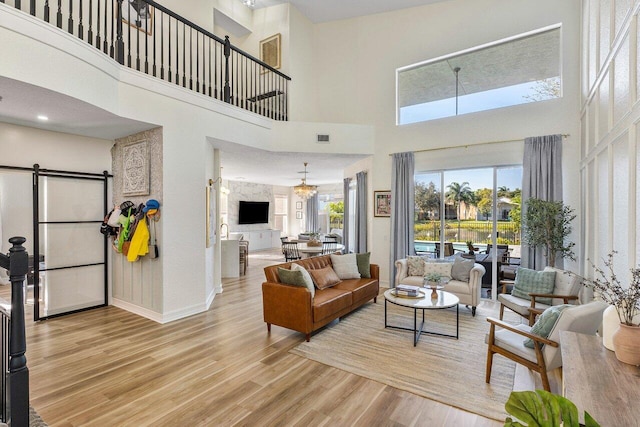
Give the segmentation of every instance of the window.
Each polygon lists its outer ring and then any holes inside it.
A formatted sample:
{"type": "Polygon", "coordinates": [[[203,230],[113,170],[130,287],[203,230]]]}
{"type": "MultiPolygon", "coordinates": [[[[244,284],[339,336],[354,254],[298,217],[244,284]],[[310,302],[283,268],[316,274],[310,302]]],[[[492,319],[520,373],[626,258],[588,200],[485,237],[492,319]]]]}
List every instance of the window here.
{"type": "Polygon", "coordinates": [[[415,175],[415,203],[414,244],[416,253],[433,257],[443,257],[450,254],[438,253],[438,249],[445,241],[453,244],[454,253],[467,253],[472,246],[476,255],[476,261],[484,265],[487,273],[483,277],[482,296],[486,298],[496,294],[496,286],[503,261],[483,256],[489,247],[508,247],[509,258],[520,259],[520,199],[522,176],[522,166],[506,166],[430,172],[420,172],[415,175]]]}
{"type": "Polygon", "coordinates": [[[275,195],[275,229],[280,230],[284,235],[288,235],[288,218],[287,214],[288,210],[288,197],[285,195],[275,195]]]}
{"type": "Polygon", "coordinates": [[[546,100],[561,97],[560,54],[560,26],[557,25],[453,54],[397,69],[397,124],[401,125],[521,104],[546,100]]]}

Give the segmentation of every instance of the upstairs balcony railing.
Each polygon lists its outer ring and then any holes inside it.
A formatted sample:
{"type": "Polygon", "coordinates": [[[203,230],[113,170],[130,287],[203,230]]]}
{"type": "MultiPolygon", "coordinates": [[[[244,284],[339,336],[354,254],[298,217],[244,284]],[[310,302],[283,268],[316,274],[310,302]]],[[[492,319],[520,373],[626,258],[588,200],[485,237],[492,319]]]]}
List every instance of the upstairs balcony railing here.
{"type": "MultiPolygon", "coordinates": [[[[14,7],[48,22],[86,42],[123,65],[199,93],[276,120],[288,120],[288,76],[262,61],[230,44],[228,36],[222,39],[180,16],[152,0],[62,0],[56,2],[47,0],[13,0],[14,7]]],[[[12,2],[0,0],[1,4],[12,2]]]]}

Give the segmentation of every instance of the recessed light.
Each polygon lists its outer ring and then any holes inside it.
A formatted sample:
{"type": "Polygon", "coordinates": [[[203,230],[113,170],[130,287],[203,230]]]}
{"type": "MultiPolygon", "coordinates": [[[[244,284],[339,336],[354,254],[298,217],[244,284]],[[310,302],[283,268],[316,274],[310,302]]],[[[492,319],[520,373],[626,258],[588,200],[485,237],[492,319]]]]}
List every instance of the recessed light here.
{"type": "Polygon", "coordinates": [[[48,116],[42,115],[38,115],[37,118],[38,120],[43,121],[47,121],[49,120],[48,116]]]}

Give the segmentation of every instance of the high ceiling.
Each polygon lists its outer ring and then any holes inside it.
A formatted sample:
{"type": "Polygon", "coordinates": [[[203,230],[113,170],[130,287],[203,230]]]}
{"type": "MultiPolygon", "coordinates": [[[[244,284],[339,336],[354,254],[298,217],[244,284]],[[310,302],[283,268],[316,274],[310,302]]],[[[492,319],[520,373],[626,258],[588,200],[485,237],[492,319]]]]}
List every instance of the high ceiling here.
{"type": "Polygon", "coordinates": [[[345,19],[398,10],[440,2],[446,0],[255,0],[255,8],[261,8],[285,3],[289,3],[293,5],[310,20],[315,23],[319,23],[345,19]]]}
{"type": "MultiPolygon", "coordinates": [[[[0,77],[0,121],[54,131],[111,140],[156,127],[157,124],[145,123],[120,117],[94,106],[62,94],[7,78],[0,77]],[[38,120],[37,115],[48,115],[49,121],[38,120]]],[[[244,147],[232,147],[228,145],[222,151],[222,163],[225,179],[243,178],[248,182],[290,186],[298,184],[302,178],[303,162],[309,162],[308,180],[310,184],[334,183],[341,181],[343,168],[357,161],[364,156],[318,154],[276,153],[254,150],[244,147]]],[[[429,4],[444,0],[288,0],[313,22],[317,23],[350,18],[429,4]]],[[[256,0],[256,9],[288,2],[282,0],[256,0]]]]}

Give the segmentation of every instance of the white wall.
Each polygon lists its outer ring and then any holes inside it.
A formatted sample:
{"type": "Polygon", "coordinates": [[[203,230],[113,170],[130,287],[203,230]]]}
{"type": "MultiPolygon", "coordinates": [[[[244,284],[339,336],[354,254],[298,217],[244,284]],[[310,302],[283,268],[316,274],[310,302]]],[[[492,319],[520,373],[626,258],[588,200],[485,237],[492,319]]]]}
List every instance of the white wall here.
{"type": "MultiPolygon", "coordinates": [[[[584,0],[582,4],[584,21],[582,47],[583,58],[582,125],[580,164],[582,207],[585,213],[582,231],[585,244],[581,259],[592,259],[602,268],[602,259],[612,250],[619,252],[614,259],[615,271],[624,287],[629,282],[629,269],[640,263],[640,236],[637,231],[640,226],[640,189],[637,184],[640,137],[640,32],[638,21],[640,10],[640,1],[606,1],[584,0]]],[[[588,262],[583,262],[584,274],[592,277],[593,273],[588,262]]]]}
{"type": "MultiPolygon", "coordinates": [[[[578,206],[578,158],[579,124],[576,113],[579,109],[579,62],[580,6],[578,0],[561,1],[547,0],[535,2],[523,0],[453,0],[393,12],[316,25],[313,49],[318,101],[316,120],[322,122],[374,124],[375,150],[371,178],[374,191],[389,189],[391,181],[391,153],[504,140],[520,140],[526,137],[558,133],[571,135],[564,143],[564,192],[569,205],[578,206]],[[563,98],[545,102],[535,103],[402,126],[395,126],[395,70],[400,67],[551,25],[562,22],[562,56],[563,98]]],[[[381,265],[381,277],[387,278],[389,274],[389,218],[373,218],[372,261],[381,265]]],[[[493,158],[497,164],[501,163],[501,158],[493,158]]]]}
{"type": "MultiPolygon", "coordinates": [[[[111,171],[110,151],[113,141],[42,130],[0,122],[0,150],[2,156],[1,165],[32,168],[37,162],[41,168],[96,173],[111,171]]],[[[27,173],[20,173],[3,170],[0,186],[0,206],[2,218],[2,252],[6,253],[10,245],[6,242],[8,238],[17,235],[27,237],[26,247],[30,253],[34,252],[31,245],[33,239],[32,222],[31,174],[27,173]]]]}

